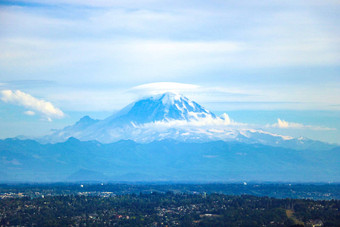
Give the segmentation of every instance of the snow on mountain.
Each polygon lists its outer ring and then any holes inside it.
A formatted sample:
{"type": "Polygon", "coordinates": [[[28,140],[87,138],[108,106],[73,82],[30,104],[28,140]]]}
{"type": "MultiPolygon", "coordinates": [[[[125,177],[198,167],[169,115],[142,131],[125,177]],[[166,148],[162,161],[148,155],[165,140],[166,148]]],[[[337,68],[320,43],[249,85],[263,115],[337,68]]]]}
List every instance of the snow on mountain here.
{"type": "Polygon", "coordinates": [[[103,120],[94,120],[87,116],[84,117],[75,124],[53,132],[53,133],[42,138],[41,142],[61,142],[66,140],[70,137],[74,137],[81,140],[96,140],[104,143],[108,143],[127,139],[145,143],[157,140],[171,139],[181,141],[201,142],[214,140],[233,141],[248,143],[258,143],[273,146],[279,146],[297,149],[305,149],[313,146],[319,148],[325,146],[330,148],[323,143],[305,139],[296,139],[292,137],[273,134],[262,130],[249,129],[244,125],[232,121],[226,113],[219,117],[208,110],[196,103],[181,95],[172,93],[165,93],[158,95],[145,98],[130,104],[117,113],[103,120]]]}
{"type": "MultiPolygon", "coordinates": [[[[193,122],[191,121],[199,122],[204,119],[218,119],[215,115],[203,107],[196,103],[181,95],[172,93],[165,93],[163,94],[145,98],[130,104],[117,113],[101,121],[94,120],[87,116],[78,121],[75,125],[69,126],[61,130],[57,130],[53,133],[43,138],[43,141],[48,142],[59,142],[64,141],[71,136],[83,140],[97,140],[103,142],[113,142],[122,139],[130,139],[135,138],[136,132],[140,132],[140,126],[144,124],[158,122],[170,122],[174,121],[193,122]]],[[[136,137],[141,137],[144,133],[141,132],[141,135],[136,137]]],[[[140,140],[147,140],[146,137],[140,140]]]]}
{"type": "Polygon", "coordinates": [[[168,92],[166,93],[142,99],[129,105],[122,110],[116,114],[104,120],[108,124],[115,123],[115,124],[119,123],[124,124],[132,122],[136,124],[159,121],[182,120],[191,121],[209,117],[212,118],[217,118],[214,114],[204,108],[195,102],[192,101],[181,95],[168,92]]]}

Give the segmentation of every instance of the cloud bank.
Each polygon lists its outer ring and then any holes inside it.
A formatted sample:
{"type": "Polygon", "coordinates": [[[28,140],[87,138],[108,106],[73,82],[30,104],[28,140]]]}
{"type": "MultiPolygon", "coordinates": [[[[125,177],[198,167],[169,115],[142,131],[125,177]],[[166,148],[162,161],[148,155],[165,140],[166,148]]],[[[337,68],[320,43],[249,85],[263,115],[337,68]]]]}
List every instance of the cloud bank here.
{"type": "Polygon", "coordinates": [[[33,111],[27,110],[29,111],[25,111],[24,114],[31,116],[35,115],[35,112],[33,111]]]}
{"type": "MultiPolygon", "coordinates": [[[[277,123],[264,125],[251,124],[239,122],[235,121],[230,118],[228,114],[224,113],[220,117],[214,118],[210,117],[202,118],[190,121],[180,120],[159,121],[153,122],[137,125],[132,123],[133,127],[141,129],[156,129],[160,131],[168,130],[173,129],[195,131],[221,133],[227,133],[235,129],[255,132],[256,131],[261,131],[261,133],[267,133],[274,136],[274,134],[261,130],[264,128],[269,129],[280,128],[278,129],[300,130],[327,131],[332,131],[337,129],[327,127],[312,125],[306,125],[299,123],[293,122],[289,122],[278,118],[277,123]]],[[[283,138],[290,139],[294,137],[283,136],[279,136],[283,138]]]]}
{"type": "Polygon", "coordinates": [[[64,117],[64,113],[59,109],[49,102],[41,99],[36,98],[31,95],[26,93],[19,90],[11,91],[13,90],[3,90],[0,92],[1,96],[1,100],[4,102],[9,103],[27,108],[30,110],[23,112],[27,115],[35,115],[35,112],[37,112],[44,116],[47,120],[51,121],[54,118],[60,118],[64,117]]]}
{"type": "Polygon", "coordinates": [[[132,124],[136,128],[159,128],[157,129],[163,128],[161,129],[168,128],[166,129],[173,128],[181,128],[185,129],[192,128],[203,129],[233,127],[238,127],[247,126],[247,124],[236,122],[230,118],[228,114],[224,113],[219,117],[214,118],[210,117],[201,118],[194,120],[189,121],[183,120],[179,120],[157,121],[138,125],[132,124]]]}

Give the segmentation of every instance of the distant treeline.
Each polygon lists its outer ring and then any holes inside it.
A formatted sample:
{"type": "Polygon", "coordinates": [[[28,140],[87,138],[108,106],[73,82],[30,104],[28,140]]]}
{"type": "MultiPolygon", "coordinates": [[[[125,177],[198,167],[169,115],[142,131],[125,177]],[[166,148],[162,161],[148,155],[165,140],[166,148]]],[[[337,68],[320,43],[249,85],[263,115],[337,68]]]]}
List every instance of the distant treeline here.
{"type": "Polygon", "coordinates": [[[308,184],[268,183],[264,184],[258,183],[217,183],[206,184],[184,183],[151,183],[95,183],[83,182],[81,183],[62,183],[40,184],[0,184],[0,195],[4,193],[22,193],[27,196],[34,197],[41,194],[48,195],[76,195],[80,192],[111,192],[118,195],[121,194],[143,193],[158,192],[164,193],[170,191],[177,193],[196,193],[200,194],[207,193],[219,193],[229,195],[243,195],[266,196],[276,198],[310,199],[317,200],[325,200],[340,199],[340,184],[308,184]]]}

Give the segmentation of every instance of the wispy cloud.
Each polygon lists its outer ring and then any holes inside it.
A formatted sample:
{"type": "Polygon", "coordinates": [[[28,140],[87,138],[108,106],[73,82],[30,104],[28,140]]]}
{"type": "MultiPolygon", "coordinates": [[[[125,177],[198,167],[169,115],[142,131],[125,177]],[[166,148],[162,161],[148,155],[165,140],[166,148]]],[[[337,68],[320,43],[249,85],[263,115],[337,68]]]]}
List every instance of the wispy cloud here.
{"type": "Polygon", "coordinates": [[[25,110],[24,114],[31,116],[35,115],[35,112],[30,110],[26,111],[25,110]]]}
{"type": "Polygon", "coordinates": [[[143,95],[148,94],[157,94],[167,92],[181,93],[186,92],[194,91],[200,88],[200,85],[171,82],[157,82],[155,83],[151,83],[139,85],[132,88],[131,87],[131,91],[135,92],[139,92],[143,94],[143,95]]]}
{"type": "Polygon", "coordinates": [[[310,125],[306,125],[299,123],[294,122],[290,122],[283,120],[282,121],[279,117],[277,120],[277,123],[270,125],[265,126],[268,128],[272,128],[289,129],[302,129],[319,130],[336,130],[335,128],[331,128],[319,126],[310,125]]]}
{"type": "Polygon", "coordinates": [[[36,98],[31,95],[26,93],[19,90],[11,91],[13,90],[3,90],[0,92],[1,96],[1,100],[4,102],[25,107],[25,108],[30,109],[24,113],[30,115],[34,115],[35,111],[39,113],[44,116],[47,120],[51,121],[54,118],[60,118],[64,117],[64,113],[59,109],[49,102],[41,99],[36,98]]]}
{"type": "MultiPolygon", "coordinates": [[[[55,94],[41,94],[45,97],[62,94],[67,98],[59,103],[69,102],[71,94],[66,94],[66,87],[71,87],[71,91],[77,94],[82,93],[80,84],[101,88],[91,92],[97,97],[104,98],[99,92],[112,93],[112,87],[119,83],[122,89],[157,81],[172,81],[190,84],[194,82],[201,85],[201,93],[197,101],[210,102],[242,102],[243,108],[274,108],[264,102],[280,103],[301,102],[299,105],[278,106],[277,108],[338,109],[339,100],[338,95],[340,81],[336,69],[324,70],[329,66],[333,67],[339,65],[339,31],[335,23],[339,5],[328,1],[288,2],[272,1],[268,4],[256,2],[249,3],[239,2],[221,2],[214,4],[202,1],[195,2],[195,6],[189,1],[175,1],[170,4],[153,0],[131,1],[83,1],[75,0],[52,1],[34,0],[40,4],[33,6],[26,0],[0,6],[0,26],[3,31],[0,36],[0,66],[4,83],[11,80],[24,81],[30,79],[37,81],[53,79],[65,89],[55,94]],[[258,103],[245,106],[245,102],[258,103]],[[297,67],[287,71],[283,70],[291,67],[297,67]],[[243,94],[252,94],[251,98],[243,94]],[[320,89],[323,85],[328,89],[320,89]],[[327,16],[321,13],[327,11],[327,16]],[[211,89],[204,89],[209,85],[211,89]]],[[[84,109],[84,101],[75,101],[69,105],[73,108],[84,109]]],[[[230,106],[212,105],[215,110],[226,111],[230,106]]],[[[24,87],[5,86],[9,89],[29,89],[24,87]]],[[[114,104],[109,103],[105,109],[112,108],[114,104]]],[[[192,88],[180,88],[186,90],[190,93],[192,88]]]]}
{"type": "Polygon", "coordinates": [[[226,96],[233,97],[237,96],[239,97],[244,96],[242,97],[256,95],[256,91],[237,88],[230,86],[203,86],[196,84],[183,83],[173,82],[157,82],[153,83],[142,84],[134,87],[126,91],[144,95],[150,95],[162,93],[167,92],[171,92],[183,94],[188,95],[193,95],[197,100],[197,97],[202,95],[203,92],[204,96],[208,96],[213,95],[216,101],[219,101],[217,96],[223,96],[223,100],[226,101],[226,96]]]}

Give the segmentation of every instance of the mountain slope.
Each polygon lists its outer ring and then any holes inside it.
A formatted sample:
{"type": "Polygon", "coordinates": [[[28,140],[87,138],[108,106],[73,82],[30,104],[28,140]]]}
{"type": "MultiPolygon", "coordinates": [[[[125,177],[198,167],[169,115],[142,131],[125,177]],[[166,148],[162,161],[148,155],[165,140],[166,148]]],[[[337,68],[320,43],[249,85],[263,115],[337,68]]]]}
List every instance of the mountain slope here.
{"type": "Polygon", "coordinates": [[[181,95],[167,92],[163,94],[150,97],[142,99],[136,102],[129,105],[121,111],[114,115],[104,120],[105,124],[116,123],[122,123],[127,124],[131,122],[138,124],[157,121],[184,120],[189,121],[193,120],[197,120],[208,117],[212,118],[216,118],[215,115],[198,104],[181,95]]]}
{"type": "MultiPolygon", "coordinates": [[[[55,130],[51,135],[47,135],[39,140],[43,142],[61,142],[66,140],[70,137],[74,137],[83,140],[96,140],[107,143],[117,141],[123,139],[129,139],[136,136],[136,133],[141,129],[137,127],[146,123],[159,122],[184,121],[187,122],[204,120],[205,119],[218,119],[215,115],[198,104],[180,95],[172,93],[164,93],[164,94],[148,97],[132,103],[117,113],[103,120],[94,120],[87,116],[84,117],[75,124],[60,130],[55,130]]],[[[145,134],[143,132],[140,134],[144,134],[144,139],[148,141],[145,134]]]]}
{"type": "Polygon", "coordinates": [[[148,143],[154,141],[168,139],[191,142],[203,142],[220,140],[227,141],[234,141],[252,144],[260,143],[266,145],[290,148],[301,150],[303,149],[326,150],[335,147],[328,144],[306,139],[297,139],[287,136],[273,134],[262,130],[258,130],[241,127],[230,120],[227,114],[219,117],[198,104],[181,95],[170,93],[164,93],[164,94],[148,97],[132,103],[117,113],[103,120],[94,120],[87,116],[84,117],[75,124],[56,131],[40,139],[41,142],[62,142],[66,140],[71,136],[83,141],[94,140],[104,143],[110,143],[121,140],[132,140],[142,143],[148,143]]]}

